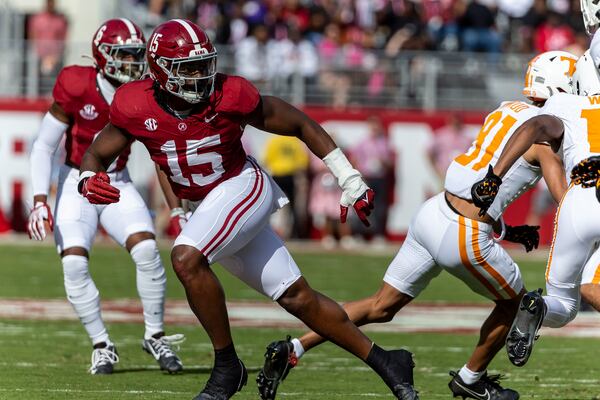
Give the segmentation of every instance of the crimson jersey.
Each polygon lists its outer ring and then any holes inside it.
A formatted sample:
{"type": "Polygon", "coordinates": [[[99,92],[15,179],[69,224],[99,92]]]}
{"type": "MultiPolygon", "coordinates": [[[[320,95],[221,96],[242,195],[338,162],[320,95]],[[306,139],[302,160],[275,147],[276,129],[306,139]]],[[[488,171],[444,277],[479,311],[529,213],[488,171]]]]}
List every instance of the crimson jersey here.
{"type": "MultiPolygon", "coordinates": [[[[97,81],[97,72],[94,67],[86,66],[71,66],[63,68],[58,76],[53,91],[54,101],[64,110],[69,117],[70,121],[66,134],[66,164],[78,169],[83,156],[94,139],[96,134],[102,130],[109,120],[109,104],[100,91],[97,81]]],[[[116,165],[111,171],[120,170],[125,167],[130,151],[129,146],[118,159],[116,165]]]]}
{"type": "Polygon", "coordinates": [[[144,144],[154,162],[167,174],[174,192],[180,199],[201,200],[217,185],[227,179],[238,175],[246,162],[246,155],[241,142],[242,133],[250,115],[259,104],[260,96],[256,88],[244,78],[220,74],[215,76],[215,88],[207,106],[185,118],[179,118],[164,110],[157,102],[154,96],[153,81],[149,79],[132,82],[124,85],[117,90],[110,108],[110,123],[126,131],[135,139],[144,144]]]}

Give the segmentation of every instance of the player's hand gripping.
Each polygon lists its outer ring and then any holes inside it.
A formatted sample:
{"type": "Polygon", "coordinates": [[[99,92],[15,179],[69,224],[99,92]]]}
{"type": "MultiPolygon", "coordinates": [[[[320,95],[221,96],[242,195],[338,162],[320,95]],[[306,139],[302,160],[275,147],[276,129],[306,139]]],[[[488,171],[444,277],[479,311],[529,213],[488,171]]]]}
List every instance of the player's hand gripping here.
{"type": "Polygon", "coordinates": [[[516,243],[522,244],[525,248],[527,252],[531,252],[534,248],[538,248],[540,236],[539,235],[539,230],[540,226],[533,226],[525,225],[515,226],[505,225],[505,231],[504,240],[516,243]]]}
{"type": "Polygon", "coordinates": [[[367,218],[374,207],[373,203],[375,192],[367,186],[363,180],[361,174],[355,169],[352,166],[344,154],[339,148],[336,148],[325,156],[323,160],[331,172],[337,179],[338,183],[342,190],[342,194],[340,202],[340,219],[342,223],[346,222],[349,207],[353,207],[359,218],[366,226],[370,226],[369,222],[367,218]]]}
{"type": "Polygon", "coordinates": [[[78,188],[79,192],[92,204],[109,204],[118,202],[120,198],[120,190],[111,185],[109,176],[104,172],[99,172],[91,175],[80,177],[78,188]]]}
{"type": "Polygon", "coordinates": [[[576,185],[580,185],[584,188],[596,187],[596,198],[600,203],[600,156],[592,156],[585,159],[580,162],[572,169],[570,177],[572,182],[576,185]]]}
{"type": "Polygon", "coordinates": [[[370,215],[374,207],[374,198],[375,192],[363,183],[361,178],[360,189],[354,191],[350,190],[344,190],[340,202],[340,219],[342,223],[346,223],[349,207],[353,207],[361,222],[368,227],[370,224],[367,217],[370,215]],[[355,197],[356,193],[364,189],[364,190],[359,197],[355,197]]]}
{"type": "Polygon", "coordinates": [[[484,216],[489,208],[492,204],[497,194],[502,183],[502,179],[494,174],[492,166],[490,165],[486,176],[481,180],[477,182],[472,186],[471,191],[472,198],[474,205],[480,208],[479,216],[484,216]]]}
{"type": "Polygon", "coordinates": [[[50,208],[45,202],[37,201],[30,213],[28,220],[27,229],[30,239],[34,239],[40,241],[44,240],[47,234],[45,226],[46,221],[51,232],[52,231],[54,222],[50,208]]]}
{"type": "Polygon", "coordinates": [[[178,207],[171,210],[170,219],[168,226],[166,231],[169,236],[173,237],[177,237],[181,232],[184,226],[188,220],[188,217],[183,209],[183,208],[178,207]]]}

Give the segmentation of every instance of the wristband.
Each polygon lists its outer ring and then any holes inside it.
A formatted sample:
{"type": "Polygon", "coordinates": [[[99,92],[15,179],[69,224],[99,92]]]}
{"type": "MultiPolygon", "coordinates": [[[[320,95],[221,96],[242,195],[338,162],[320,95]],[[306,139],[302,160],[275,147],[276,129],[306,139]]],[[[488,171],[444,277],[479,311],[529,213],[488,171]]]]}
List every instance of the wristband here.
{"type": "Polygon", "coordinates": [[[354,169],[345,155],[340,148],[336,148],[324,157],[323,160],[326,165],[334,176],[337,178],[339,186],[343,189],[346,189],[346,185],[352,178],[361,177],[360,173],[355,169],[354,169]]]}

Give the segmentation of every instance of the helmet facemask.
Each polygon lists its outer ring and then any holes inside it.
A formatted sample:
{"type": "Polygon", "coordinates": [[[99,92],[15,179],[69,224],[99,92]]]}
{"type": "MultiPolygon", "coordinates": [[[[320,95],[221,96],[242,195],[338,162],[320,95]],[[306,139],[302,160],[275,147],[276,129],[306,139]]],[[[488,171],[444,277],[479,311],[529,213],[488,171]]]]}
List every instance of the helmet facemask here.
{"type": "Polygon", "coordinates": [[[587,34],[592,35],[595,30],[599,27],[600,23],[600,0],[580,0],[581,8],[582,13],[587,34]]]}
{"type": "Polygon", "coordinates": [[[137,44],[128,44],[118,45],[104,44],[100,45],[99,50],[106,60],[106,64],[102,71],[105,76],[113,79],[121,83],[127,83],[141,78],[145,71],[146,67],[145,53],[146,49],[143,43],[137,44]]]}
{"type": "Polygon", "coordinates": [[[182,98],[189,103],[194,104],[208,100],[214,89],[214,80],[216,73],[216,68],[217,54],[214,50],[212,53],[198,55],[185,58],[159,58],[156,63],[167,75],[167,80],[163,88],[175,96],[182,98]]]}

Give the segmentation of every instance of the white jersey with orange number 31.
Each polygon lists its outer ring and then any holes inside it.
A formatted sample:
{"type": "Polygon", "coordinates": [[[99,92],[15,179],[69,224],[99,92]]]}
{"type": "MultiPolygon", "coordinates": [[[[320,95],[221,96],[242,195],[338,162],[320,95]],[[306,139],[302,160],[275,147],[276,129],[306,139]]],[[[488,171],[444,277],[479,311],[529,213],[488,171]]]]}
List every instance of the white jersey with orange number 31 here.
{"type": "MultiPolygon", "coordinates": [[[[538,115],[540,108],[518,101],[502,103],[499,107],[488,115],[477,137],[467,152],[456,157],[447,170],[445,182],[445,190],[464,199],[471,200],[471,188],[474,183],[482,179],[486,175],[489,165],[495,165],[506,144],[518,127],[531,118],[538,115]]],[[[537,183],[541,175],[540,168],[530,164],[521,157],[510,169],[503,178],[503,183],[494,202],[488,211],[488,215],[496,220],[501,216],[507,206],[522,194],[537,183]]]]}

